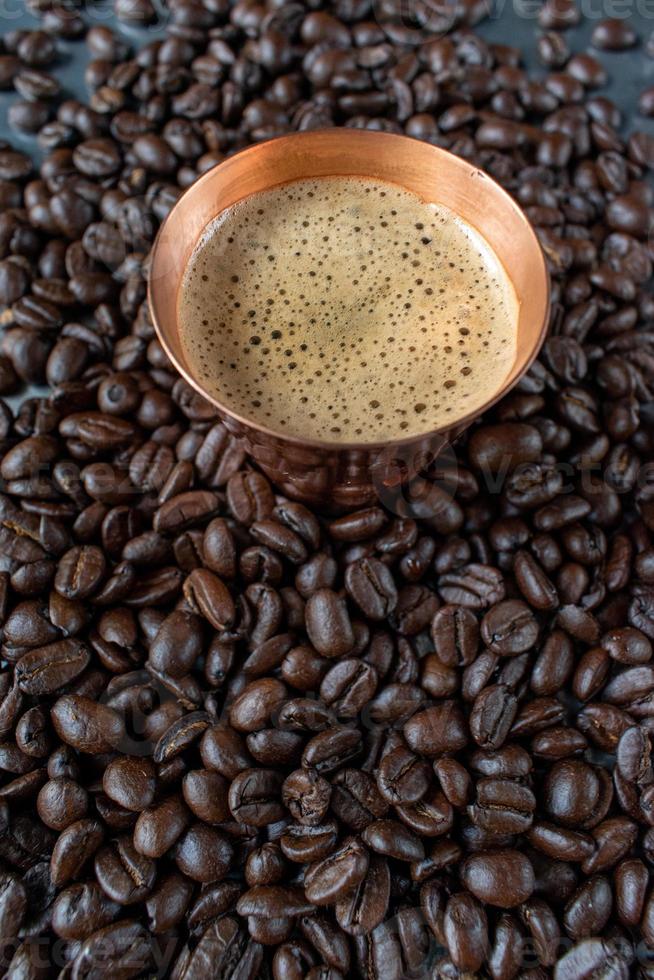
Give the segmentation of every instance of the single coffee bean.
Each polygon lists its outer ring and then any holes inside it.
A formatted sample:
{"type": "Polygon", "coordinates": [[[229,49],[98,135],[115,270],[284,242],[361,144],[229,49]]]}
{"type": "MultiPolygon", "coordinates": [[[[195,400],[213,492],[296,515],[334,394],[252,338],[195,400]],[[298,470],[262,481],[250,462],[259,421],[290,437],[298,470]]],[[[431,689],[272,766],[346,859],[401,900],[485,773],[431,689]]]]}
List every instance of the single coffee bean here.
{"type": "Polygon", "coordinates": [[[400,822],[388,819],[371,822],[364,830],[362,834],[362,840],[374,851],[397,860],[410,862],[421,860],[424,856],[424,846],[415,833],[400,822]]]}
{"type": "Polygon", "coordinates": [[[464,748],[468,741],[467,727],[459,705],[453,701],[445,701],[440,705],[428,708],[414,715],[404,726],[404,734],[408,744],[415,752],[433,758],[464,748]]]}
{"type": "Polygon", "coordinates": [[[500,850],[485,851],[467,858],[463,864],[461,874],[465,885],[479,901],[502,908],[510,908],[520,904],[528,899],[534,890],[535,882],[534,871],[527,857],[517,850],[500,850]]]}
{"type": "Polygon", "coordinates": [[[287,698],[287,691],[283,684],[273,678],[266,678],[259,680],[253,680],[230,706],[229,717],[231,725],[238,731],[250,732],[256,731],[266,726],[287,698]]]}
{"type": "Polygon", "coordinates": [[[103,789],[107,796],[115,803],[125,809],[138,812],[146,809],[153,802],[156,786],[156,774],[153,766],[149,759],[121,756],[111,761],[103,773],[103,789]]]}
{"type": "Polygon", "coordinates": [[[595,48],[614,51],[632,47],[638,42],[638,36],[631,26],[624,20],[620,18],[607,18],[596,25],[591,36],[591,42],[595,48]]]}
{"type": "Polygon", "coordinates": [[[125,737],[125,729],[122,717],[113,709],[107,706],[93,701],[83,696],[70,694],[61,696],[52,708],[52,720],[56,733],[65,743],[82,752],[98,754],[116,749],[125,737]]]}
{"type": "Polygon", "coordinates": [[[363,558],[349,565],[346,570],[345,581],[346,588],[350,596],[368,618],[376,620],[384,619],[394,611],[397,603],[397,593],[392,575],[385,564],[379,560],[363,558]]]}
{"type": "Polygon", "coordinates": [[[516,715],[517,701],[511,689],[507,685],[499,684],[484,688],[474,700],[470,720],[470,731],[477,744],[485,748],[497,749],[501,747],[508,736],[516,715]]]}
{"type": "Polygon", "coordinates": [[[160,858],[172,847],[184,831],[190,821],[190,814],[180,797],[173,795],[145,810],[140,814],[134,828],[133,840],[135,848],[140,853],[151,858],[160,858]]]}
{"type": "Polygon", "coordinates": [[[241,823],[253,826],[265,826],[282,818],[284,813],[281,801],[282,775],[274,770],[258,769],[245,770],[237,775],[230,785],[228,798],[229,808],[234,818],[241,823]]]}
{"type": "Polygon", "coordinates": [[[58,566],[54,584],[57,591],[67,599],[81,599],[86,598],[97,590],[106,572],[106,558],[100,549],[94,546],[78,546],[65,553],[60,560],[58,566]]]}
{"type": "Polygon", "coordinates": [[[151,892],[156,876],[156,867],[155,862],[136,851],[130,837],[119,838],[112,844],[102,848],[96,854],[94,860],[94,869],[99,885],[108,897],[122,906],[131,905],[140,901],[151,892]]]}
{"type": "Polygon", "coordinates": [[[83,868],[102,844],[104,836],[104,829],[100,821],[92,818],[83,818],[70,824],[61,832],[53,848],[50,863],[50,871],[53,884],[59,887],[78,877],[83,868]]]}
{"type": "Polygon", "coordinates": [[[443,924],[444,939],[453,962],[460,970],[475,971],[480,968],[488,952],[489,943],[487,919],[482,905],[469,894],[461,893],[450,898],[445,909],[443,924]]]}
{"type": "Polygon", "coordinates": [[[231,845],[226,837],[211,827],[198,823],[191,826],[181,838],[175,848],[175,860],[181,872],[196,881],[206,883],[221,880],[229,868],[233,853],[231,845]]]}
{"type": "Polygon", "coordinates": [[[90,662],[90,653],[86,646],[76,639],[70,638],[30,650],[16,663],[15,676],[20,690],[26,694],[36,696],[54,693],[75,679],[83,672],[90,662]]]}
{"type": "Polygon", "coordinates": [[[53,830],[61,831],[74,822],[85,817],[88,811],[89,803],[88,795],[83,786],[71,779],[63,776],[51,779],[42,786],[37,797],[37,810],[42,821],[53,830]]]}
{"type": "Polygon", "coordinates": [[[538,625],[533,614],[527,605],[517,600],[508,600],[495,606],[485,614],[481,624],[481,635],[483,640],[492,651],[503,656],[513,656],[531,648],[537,640],[538,634],[538,625]]]}
{"type": "Polygon", "coordinates": [[[365,876],[369,863],[369,854],[358,838],[351,837],[346,839],[341,846],[322,861],[308,866],[304,878],[304,888],[307,898],[314,904],[319,906],[333,903],[360,883],[365,876]]]}
{"type": "Polygon", "coordinates": [[[431,775],[429,766],[403,746],[400,745],[388,752],[381,761],[377,775],[377,783],[381,794],[390,803],[398,804],[415,802],[425,795],[431,780],[431,775]]]}
{"type": "Polygon", "coordinates": [[[203,650],[203,638],[201,620],[197,615],[179,610],[175,610],[164,620],[149,649],[149,660],[155,668],[173,677],[182,677],[192,669],[203,650]]]}
{"type": "Polygon", "coordinates": [[[309,826],[316,826],[321,822],[328,808],[332,791],[330,784],[322,777],[312,770],[308,769],[298,769],[285,778],[282,788],[282,800],[294,819],[300,823],[309,826]]]}
{"type": "Polygon", "coordinates": [[[344,599],[331,590],[322,588],[313,593],[308,600],[305,613],[308,636],[318,653],[327,657],[340,657],[352,650],[354,643],[354,636],[351,622],[344,599]]]}
{"type": "Polygon", "coordinates": [[[349,935],[362,936],[370,932],[383,921],[386,915],[390,898],[391,878],[388,863],[384,858],[374,854],[370,856],[367,873],[358,888],[343,896],[336,904],[336,918],[339,925],[349,935]]]}
{"type": "Polygon", "coordinates": [[[83,940],[98,930],[110,924],[118,917],[119,907],[117,903],[111,901],[95,882],[70,885],[58,894],[52,908],[52,927],[59,937],[66,940],[83,940]]]}

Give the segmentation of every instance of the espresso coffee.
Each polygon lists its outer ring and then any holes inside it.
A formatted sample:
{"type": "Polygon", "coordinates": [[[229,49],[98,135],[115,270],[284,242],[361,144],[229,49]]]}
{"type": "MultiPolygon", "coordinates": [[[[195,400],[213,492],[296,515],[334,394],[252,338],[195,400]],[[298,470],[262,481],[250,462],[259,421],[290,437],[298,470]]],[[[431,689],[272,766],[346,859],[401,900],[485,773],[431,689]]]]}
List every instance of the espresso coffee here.
{"type": "Polygon", "coordinates": [[[453,422],[480,407],[495,394],[512,367],[516,351],[518,306],[510,279],[485,238],[447,207],[427,202],[398,185],[363,177],[330,177],[295,181],[251,196],[221,213],[205,230],[185,271],[178,299],[182,346],[190,369],[204,387],[235,413],[286,435],[336,442],[373,442],[416,435],[453,422]]]}

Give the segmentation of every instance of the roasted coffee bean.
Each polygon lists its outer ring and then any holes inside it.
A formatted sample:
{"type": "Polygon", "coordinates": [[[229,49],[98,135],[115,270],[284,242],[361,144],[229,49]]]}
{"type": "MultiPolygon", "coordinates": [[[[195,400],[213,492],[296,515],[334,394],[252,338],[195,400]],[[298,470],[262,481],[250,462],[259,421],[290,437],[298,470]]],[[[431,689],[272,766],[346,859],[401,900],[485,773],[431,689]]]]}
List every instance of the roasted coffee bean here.
{"type": "Polygon", "coordinates": [[[87,545],[74,547],[63,555],[59,562],[54,584],[57,591],[67,599],[81,599],[86,598],[96,591],[105,575],[106,569],[106,558],[99,548],[87,545]]]}
{"type": "Polygon", "coordinates": [[[236,908],[240,915],[254,915],[274,918],[279,916],[291,918],[309,913],[313,911],[312,903],[306,898],[302,889],[293,886],[271,885],[259,885],[244,892],[239,899],[236,908]]]}
{"type": "Polygon", "coordinates": [[[540,434],[537,429],[527,424],[519,423],[507,423],[497,426],[484,426],[476,430],[468,444],[468,453],[471,464],[476,468],[493,474],[501,472],[505,475],[520,465],[538,460],[542,450],[542,442],[540,434]]]}
{"type": "Polygon", "coordinates": [[[178,756],[186,749],[192,745],[200,738],[210,725],[210,716],[204,711],[191,711],[174,721],[162,734],[155,746],[152,753],[153,759],[157,764],[168,762],[178,756]]]}
{"type": "Polygon", "coordinates": [[[387,519],[385,512],[381,508],[375,507],[354,512],[331,522],[329,527],[330,533],[336,540],[349,542],[362,541],[380,531],[387,519]]]}
{"type": "Polygon", "coordinates": [[[635,665],[648,662],[652,656],[652,647],[649,639],[641,631],[628,626],[611,630],[602,638],[601,645],[608,653],[610,657],[620,663],[628,665],[635,665]]]}
{"type": "Polygon", "coordinates": [[[393,612],[397,604],[397,593],[392,574],[384,563],[378,560],[363,558],[347,566],[345,577],[345,584],[349,595],[367,617],[374,620],[384,619],[393,612]]]}
{"type": "Polygon", "coordinates": [[[82,673],[90,662],[90,653],[86,646],[78,640],[70,638],[33,649],[20,658],[15,669],[15,677],[21,691],[29,695],[37,695],[52,694],[72,681],[82,673]]]}
{"type": "Polygon", "coordinates": [[[509,687],[503,684],[487,686],[475,697],[470,718],[470,731],[476,743],[484,748],[499,749],[507,738],[515,719],[517,707],[517,699],[509,687]]]}
{"type": "Polygon", "coordinates": [[[227,778],[231,779],[239,773],[250,766],[251,761],[241,737],[232,729],[226,726],[216,726],[207,729],[202,737],[200,745],[200,751],[203,763],[208,768],[216,771],[227,778]]]}
{"type": "Polygon", "coordinates": [[[527,857],[519,851],[511,850],[488,850],[468,857],[461,868],[462,880],[466,886],[479,901],[502,908],[510,908],[520,904],[528,899],[534,890],[535,880],[533,868],[527,857]]]}
{"type": "Polygon", "coordinates": [[[415,751],[433,758],[444,754],[462,749],[468,742],[467,726],[459,705],[453,701],[446,701],[439,705],[428,708],[414,715],[404,726],[404,735],[410,747],[415,751]]]}
{"type": "Polygon", "coordinates": [[[634,46],[638,40],[638,36],[631,26],[624,20],[620,18],[608,18],[597,24],[592,33],[591,42],[595,48],[614,51],[621,50],[634,46]]]}
{"type": "Polygon", "coordinates": [[[174,677],[182,677],[193,668],[203,649],[203,638],[201,622],[198,616],[176,609],[165,619],[157,633],[149,649],[149,660],[155,669],[174,677]]]}
{"type": "Polygon", "coordinates": [[[254,769],[245,770],[235,777],[230,786],[228,800],[230,810],[236,821],[253,826],[265,826],[282,818],[284,811],[281,801],[282,775],[274,770],[254,769]]]}
{"type": "Polygon", "coordinates": [[[475,803],[468,810],[470,817],[474,825],[492,834],[524,833],[531,825],[536,805],[535,797],[529,789],[510,780],[494,779],[485,779],[477,782],[475,803]]]}
{"type": "Polygon", "coordinates": [[[252,681],[231,705],[229,715],[231,724],[237,731],[250,732],[255,731],[265,727],[286,699],[287,695],[285,685],[273,678],[266,678],[261,680],[252,681]]]}
{"type": "Polygon", "coordinates": [[[236,575],[236,547],[233,535],[227,522],[221,518],[215,518],[209,524],[204,532],[203,543],[203,555],[206,566],[220,577],[230,579],[236,575]]]}
{"type": "Polygon", "coordinates": [[[273,884],[283,879],[286,868],[286,863],[279,847],[276,843],[270,842],[249,853],[246,864],[245,873],[246,883],[251,887],[261,884],[273,884]]]}
{"type": "Polygon", "coordinates": [[[370,701],[376,689],[378,680],[375,668],[356,658],[347,658],[340,661],[326,672],[321,682],[319,692],[324,702],[341,718],[355,718],[370,701]]]}
{"type": "Polygon", "coordinates": [[[481,636],[488,647],[494,652],[503,656],[513,656],[531,648],[534,644],[538,636],[538,625],[533,614],[527,605],[517,600],[508,600],[495,606],[485,614],[481,624],[481,636]]]}
{"type": "Polygon", "coordinates": [[[285,779],[282,788],[282,798],[292,817],[300,823],[309,826],[314,826],[320,823],[328,808],[332,790],[330,784],[322,777],[310,769],[297,769],[285,779]]]}
{"type": "Polygon", "coordinates": [[[245,524],[251,524],[255,521],[264,519],[272,513],[274,506],[274,499],[272,491],[268,482],[262,475],[254,471],[248,471],[235,474],[229,480],[227,486],[227,502],[234,517],[239,521],[245,524]]]}
{"type": "Polygon", "coordinates": [[[122,717],[118,712],[104,704],[97,703],[81,695],[67,694],[59,698],[52,708],[52,720],[57,735],[66,743],[79,751],[94,754],[104,753],[117,748],[125,737],[125,725],[122,717]]]}
{"type": "Polygon", "coordinates": [[[228,589],[218,576],[206,569],[196,568],[190,574],[184,582],[184,594],[191,607],[203,616],[211,625],[214,629],[221,630],[229,629],[234,623],[236,612],[234,602],[228,589]]]}
{"type": "Polygon", "coordinates": [[[388,804],[379,791],[375,781],[369,773],[353,769],[343,769],[333,777],[331,807],[335,814],[348,826],[355,830],[360,831],[375,818],[383,817],[388,810],[388,804]]]}
{"type": "Polygon", "coordinates": [[[210,491],[193,490],[180,493],[166,499],[159,508],[153,518],[153,528],[157,531],[164,533],[173,533],[180,532],[190,527],[201,524],[210,519],[218,508],[219,502],[217,495],[210,491]]]}
{"type": "Polygon", "coordinates": [[[189,808],[197,817],[205,822],[218,824],[230,818],[230,813],[227,801],[227,783],[223,776],[209,770],[197,770],[186,773],[184,777],[182,789],[185,801],[189,808]]]}
{"type": "Polygon", "coordinates": [[[374,851],[397,860],[409,862],[418,861],[424,857],[424,846],[416,834],[400,822],[389,819],[385,819],[369,823],[362,833],[362,840],[374,851]]]}
{"type": "Polygon", "coordinates": [[[328,657],[339,657],[350,652],[355,642],[351,622],[345,601],[330,589],[322,588],[313,593],[308,600],[305,613],[307,633],[315,649],[322,655],[328,657]]]}
{"type": "Polygon", "coordinates": [[[82,940],[98,930],[108,925],[118,916],[119,906],[110,900],[95,882],[69,885],[57,896],[52,907],[52,927],[59,937],[66,940],[82,940]]]}
{"type": "Polygon", "coordinates": [[[129,836],[116,840],[114,844],[101,848],[94,857],[94,869],[99,885],[108,897],[122,906],[131,905],[142,900],[152,890],[156,874],[155,862],[136,851],[129,836]]]}
{"type": "Polygon", "coordinates": [[[456,606],[443,606],[435,615],[432,621],[431,630],[434,646],[440,660],[448,666],[465,666],[472,662],[477,652],[479,643],[479,628],[477,620],[473,613],[468,609],[456,606]]]}
{"type": "Polygon", "coordinates": [[[595,876],[584,883],[575,893],[566,906],[563,915],[563,923],[568,933],[575,939],[586,938],[597,933],[601,932],[611,913],[612,907],[612,894],[608,880],[600,876],[595,876]]]}
{"type": "Polygon", "coordinates": [[[171,796],[140,813],[134,828],[133,840],[135,848],[143,855],[153,858],[159,858],[174,845],[187,826],[191,819],[190,814],[181,799],[177,796],[171,796]]]}
{"type": "Polygon", "coordinates": [[[292,824],[288,826],[280,839],[280,844],[283,854],[288,860],[298,863],[313,862],[321,860],[334,850],[337,839],[337,825],[334,820],[314,826],[292,824]]]}
{"type": "Polygon", "coordinates": [[[306,745],[302,754],[302,764],[308,768],[315,769],[318,773],[331,772],[342,767],[358,756],[362,748],[362,736],[358,730],[345,727],[333,727],[314,736],[306,745]]]}
{"type": "Polygon", "coordinates": [[[381,761],[377,775],[377,783],[381,794],[390,803],[396,804],[411,803],[421,799],[426,793],[430,783],[431,775],[429,766],[402,745],[398,746],[387,753],[381,761]]]}
{"type": "Polygon", "coordinates": [[[444,911],[443,928],[445,942],[453,962],[461,970],[475,971],[480,968],[487,954],[489,945],[487,918],[482,905],[469,894],[461,893],[450,898],[444,911]]]}
{"type": "Polygon", "coordinates": [[[310,901],[319,906],[333,903],[357,886],[365,876],[369,865],[369,855],[361,841],[352,837],[345,840],[341,846],[322,861],[309,865],[305,873],[304,882],[305,894],[310,901]]]}
{"type": "Polygon", "coordinates": [[[505,595],[505,587],[501,573],[496,569],[489,566],[474,563],[463,566],[459,571],[441,575],[438,581],[438,591],[445,602],[454,605],[458,605],[475,610],[483,609],[502,600],[505,595]]]}
{"type": "Polygon", "coordinates": [[[228,870],[232,859],[232,847],[227,838],[216,830],[203,824],[198,823],[191,826],[182,837],[175,848],[175,860],[180,871],[195,881],[206,883],[221,880],[228,870]]]}
{"type": "Polygon", "coordinates": [[[153,801],[156,787],[156,775],[154,767],[149,759],[121,756],[111,761],[103,773],[103,788],[105,793],[113,802],[127,810],[139,812],[146,809],[153,801]]]}
{"type": "Polygon", "coordinates": [[[64,777],[57,777],[45,783],[40,790],[37,799],[37,810],[42,821],[53,830],[61,831],[74,822],[86,816],[89,803],[87,792],[83,787],[71,779],[64,777]]]}
{"type": "Polygon", "coordinates": [[[59,887],[78,877],[85,865],[93,856],[102,843],[104,836],[104,829],[100,821],[92,818],[83,818],[70,824],[61,832],[53,848],[50,863],[50,871],[53,884],[59,887]]]}
{"type": "Polygon", "coordinates": [[[617,915],[623,924],[629,926],[637,926],[641,919],[646,896],[649,877],[647,869],[643,862],[636,858],[621,861],[615,871],[615,902],[617,915]]]}

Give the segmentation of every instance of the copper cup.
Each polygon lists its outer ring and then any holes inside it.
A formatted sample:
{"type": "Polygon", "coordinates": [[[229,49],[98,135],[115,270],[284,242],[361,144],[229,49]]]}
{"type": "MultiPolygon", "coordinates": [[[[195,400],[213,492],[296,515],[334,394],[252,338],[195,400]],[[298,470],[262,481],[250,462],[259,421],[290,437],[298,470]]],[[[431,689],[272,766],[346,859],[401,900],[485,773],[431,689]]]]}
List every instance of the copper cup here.
{"type": "Polygon", "coordinates": [[[369,504],[421,470],[485,410],[506,394],[527,370],[537,354],[545,336],[549,310],[549,282],[544,258],[531,224],[513,199],[487,174],[445,150],[403,136],[342,128],[293,134],[245,149],[204,174],[179,199],[160,229],[151,255],[148,295],[151,314],[160,342],[183,377],[215,406],[223,422],[234,435],[242,439],[251,458],[285,494],[320,507],[343,509],[369,504]],[[366,175],[402,185],[428,201],[447,205],[481,233],[502,262],[513,283],[519,303],[517,349],[513,367],[491,399],[471,413],[437,430],[384,443],[333,443],[290,436],[268,428],[237,413],[206,391],[190,370],[181,345],[177,313],[179,289],[187,262],[206,225],[221,211],[249,195],[296,179],[338,175],[366,175]]]}

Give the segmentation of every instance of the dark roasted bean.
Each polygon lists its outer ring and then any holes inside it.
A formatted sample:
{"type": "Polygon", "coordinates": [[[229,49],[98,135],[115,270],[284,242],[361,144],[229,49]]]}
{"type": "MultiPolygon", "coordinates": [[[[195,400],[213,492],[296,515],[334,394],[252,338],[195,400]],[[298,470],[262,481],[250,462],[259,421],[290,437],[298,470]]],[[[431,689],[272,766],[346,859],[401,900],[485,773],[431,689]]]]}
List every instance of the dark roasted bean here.
{"type": "Polygon", "coordinates": [[[363,558],[347,566],[345,577],[345,584],[349,595],[367,617],[374,620],[385,619],[393,612],[397,604],[397,593],[392,574],[384,563],[372,558],[363,558]]]}
{"type": "Polygon", "coordinates": [[[345,600],[329,589],[321,588],[311,595],[306,606],[306,627],[309,638],[318,652],[327,657],[339,657],[351,651],[354,645],[354,635],[345,600]]]}
{"type": "Polygon", "coordinates": [[[506,850],[490,850],[468,857],[462,867],[462,879],[466,886],[480,901],[502,908],[509,908],[520,904],[528,899],[533,891],[535,883],[534,871],[527,857],[518,851],[506,850]]]}
{"type": "Polygon", "coordinates": [[[95,754],[106,752],[118,747],[125,735],[124,720],[114,709],[79,695],[63,695],[52,708],[52,718],[55,730],[63,741],[79,751],[95,754]]]}
{"type": "Polygon", "coordinates": [[[368,869],[369,857],[367,850],[357,838],[352,837],[346,839],[341,846],[322,861],[309,865],[305,873],[304,886],[306,897],[317,906],[330,904],[337,901],[358,885],[364,878],[368,869]]]}

